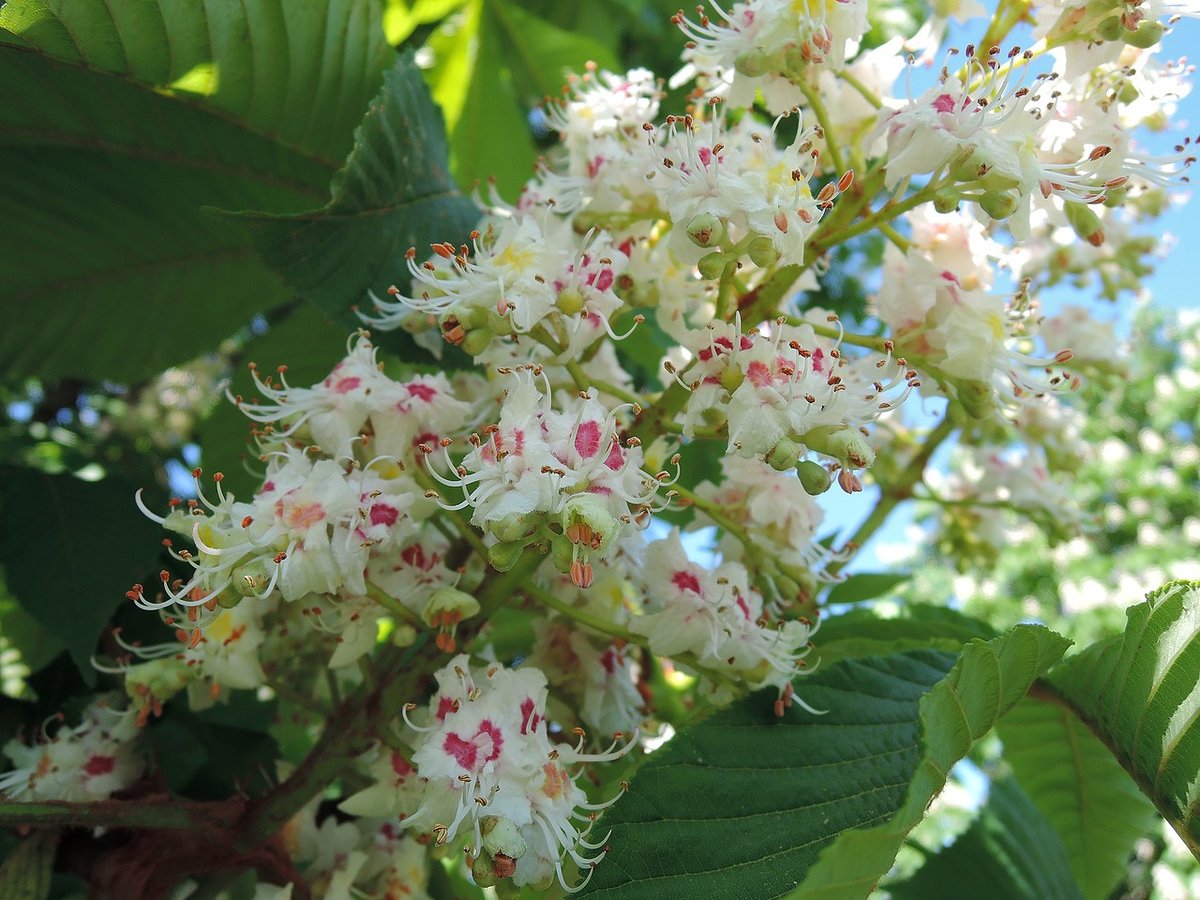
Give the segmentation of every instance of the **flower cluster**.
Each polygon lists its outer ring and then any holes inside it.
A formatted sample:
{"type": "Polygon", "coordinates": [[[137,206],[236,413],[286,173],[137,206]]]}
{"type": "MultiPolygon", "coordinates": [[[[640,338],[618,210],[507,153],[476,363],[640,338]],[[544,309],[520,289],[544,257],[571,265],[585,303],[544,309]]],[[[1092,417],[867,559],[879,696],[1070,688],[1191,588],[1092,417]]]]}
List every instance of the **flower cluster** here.
{"type": "Polygon", "coordinates": [[[588,841],[595,812],[612,803],[590,804],[568,767],[617,759],[633,745],[619,745],[620,734],[604,753],[584,753],[582,735],[577,745],[553,743],[547,731],[545,675],[533,668],[510,669],[494,664],[472,674],[469,658],[460,654],[436,673],[438,688],[418,723],[406,716],[404,721],[414,736],[411,761],[392,755],[386,762],[392,771],[381,781],[348,799],[342,808],[355,814],[401,813],[401,827],[431,833],[438,846],[465,839],[477,883],[488,885],[510,877],[515,885],[548,885],[555,877],[567,891],[583,886],[568,886],[563,867],[564,855],[585,872],[584,885],[603,856],[603,841],[588,841]]]}
{"type": "MultiPolygon", "coordinates": [[[[1084,455],[1075,388],[1124,372],[1114,315],[1058,304],[1047,286],[1094,281],[1109,298],[1137,288],[1158,246],[1142,224],[1162,211],[1192,160],[1188,139],[1163,156],[1141,148],[1139,134],[1164,129],[1190,70],[1153,61],[1164,9],[1149,3],[1032,4],[1038,42],[1023,50],[969,46],[926,74],[949,16],[972,16],[970,4],[947,4],[920,33],[881,44],[873,6],[856,0],[743,0],[673,19],[688,39],[674,85],[693,88],[673,111],[654,73],[586,70],[534,119],[557,137],[517,196],[478,198],[480,221],[470,234],[434,234],[407,253],[398,284],[359,313],[373,329],[409,331],[422,356],[384,360],[365,330],[351,337],[343,361],[311,387],[251,366],[255,396],[229,396],[250,421],[260,467],[253,489],[234,497],[224,477],[195,471],[195,494],[148,515],[170,532],[158,584],[133,587],[128,597],[166,623],[163,642],[146,645],[113,632],[97,666],[123,676],[129,711],[91,710],[84,724],[31,747],[8,745],[18,769],[0,777],[0,789],[17,797],[98,798],[127,785],[142,769],[130,746],[139,726],[185,701],[195,710],[253,690],[297,714],[354,724],[356,776],[331,786],[348,821],[322,816],[315,802],[293,818],[284,842],[299,874],[330,896],[424,894],[427,860],[460,850],[476,885],[575,890],[608,853],[597,816],[620,796],[618,758],[634,766],[652,742],[739,695],[766,689],[778,715],[813,716],[801,678],[820,658],[819,616],[858,549],[902,499],[938,505],[944,546],[959,558],[1003,544],[1017,515],[1061,539],[1080,533],[1090,520],[1069,489],[1084,455]],[[953,434],[961,448],[946,476],[939,447],[953,434]],[[864,523],[853,536],[819,530],[850,518],[864,523]],[[85,779],[92,759],[112,760],[105,779],[85,779]]],[[[1007,18],[999,17],[978,32],[999,45],[1007,18]]]]}
{"type": "Polygon", "coordinates": [[[0,749],[14,764],[14,768],[0,776],[0,796],[26,801],[47,800],[78,802],[103,800],[128,787],[143,774],[145,761],[137,745],[139,730],[132,710],[121,711],[111,707],[101,697],[83,711],[80,723],[75,726],[61,725],[51,737],[44,729],[39,740],[29,746],[18,740],[9,741],[0,749]]]}

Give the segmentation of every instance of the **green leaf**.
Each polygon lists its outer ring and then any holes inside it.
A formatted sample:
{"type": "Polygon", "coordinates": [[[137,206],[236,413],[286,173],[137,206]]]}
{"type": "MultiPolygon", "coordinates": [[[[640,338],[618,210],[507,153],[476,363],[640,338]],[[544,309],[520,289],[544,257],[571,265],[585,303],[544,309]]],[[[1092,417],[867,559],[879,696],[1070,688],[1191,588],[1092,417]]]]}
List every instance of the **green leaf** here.
{"type": "MultiPolygon", "coordinates": [[[[324,207],[295,215],[239,214],[232,218],[248,226],[264,259],[294,289],[346,330],[362,325],[351,307],[369,303],[368,290],[385,297],[388,285],[403,282],[407,271],[405,254],[409,248],[447,240],[457,244],[465,239],[480,215],[478,208],[458,191],[446,168],[446,142],[441,118],[410,56],[403,56],[386,72],[383,86],[356,132],[354,149],[332,183],[332,197],[324,207]]],[[[416,347],[404,333],[379,333],[376,342],[412,355],[416,347]]]]}
{"type": "Polygon", "coordinates": [[[1062,840],[1022,789],[1015,778],[1006,778],[992,783],[987,802],[975,823],[950,846],[930,858],[913,877],[902,883],[888,885],[887,890],[894,900],[960,900],[968,884],[971,900],[1083,900],[1083,895],[1073,879],[1067,852],[1062,840]]]}
{"type": "Polygon", "coordinates": [[[864,896],[890,865],[901,842],[945,781],[945,772],[1065,647],[1065,641],[1040,627],[1022,626],[990,643],[971,642],[956,663],[954,654],[925,650],[837,662],[797,682],[797,691],[806,703],[828,712],[821,716],[794,711],[782,719],[774,718],[769,697],[758,693],[683,733],[639,769],[629,793],[604,816],[603,828],[612,828],[611,853],[597,869],[586,894],[627,898],[702,895],[715,898],[778,897],[790,893],[808,873],[817,879],[816,896],[864,896]]]}
{"type": "Polygon", "coordinates": [[[138,380],[210,348],[261,311],[288,297],[278,279],[257,259],[247,236],[202,207],[296,211],[318,204],[351,145],[352,134],[392,57],[380,27],[376,0],[334,0],[320,4],[291,4],[270,0],[232,4],[179,3],[168,0],[52,0],[11,0],[0,9],[0,168],[6,175],[0,214],[7,258],[22,262],[0,269],[0,290],[11,312],[0,334],[0,375],[138,380]]]}
{"type": "Polygon", "coordinates": [[[50,894],[54,860],[60,836],[59,831],[43,830],[34,833],[20,842],[15,849],[0,866],[0,896],[5,900],[45,900],[50,894]]]}
{"type": "Polygon", "coordinates": [[[1128,609],[1125,633],[1093,644],[1054,669],[1050,678],[1051,687],[1107,746],[1192,851],[1200,859],[1200,747],[1200,686],[1195,675],[1200,669],[1200,583],[1172,582],[1148,596],[1146,602],[1128,609]]]}
{"type": "Polygon", "coordinates": [[[988,732],[1003,715],[1025,695],[1033,681],[1062,656],[1070,642],[1041,626],[1021,625],[990,641],[975,640],[965,646],[952,672],[919,701],[922,742],[920,764],[910,784],[902,807],[879,825],[842,832],[806,876],[800,889],[789,896],[797,899],[865,897],[891,865],[908,832],[921,820],[930,801],[944,786],[950,767],[968,754],[974,741],[988,732]]]}
{"type": "Polygon", "coordinates": [[[902,607],[899,616],[885,619],[870,609],[853,610],[844,614],[822,618],[820,628],[815,637],[816,650],[822,665],[842,659],[876,655],[886,655],[910,649],[927,648],[943,650],[957,654],[963,645],[975,638],[991,639],[997,632],[986,623],[945,607],[923,604],[909,604],[902,607]]]}
{"type": "Polygon", "coordinates": [[[135,488],[115,475],[98,482],[86,482],[68,475],[49,475],[34,469],[0,469],[0,558],[5,559],[7,587],[24,609],[65,645],[87,683],[94,684],[95,676],[90,660],[104,625],[119,604],[128,602],[123,595],[132,584],[143,579],[161,534],[158,526],[140,513],[134,503],[135,488]]]}
{"type": "Polygon", "coordinates": [[[54,659],[64,648],[63,643],[18,604],[15,598],[11,597],[0,582],[0,648],[11,647],[20,654],[21,662],[31,671],[36,671],[54,659]]]}
{"type": "Polygon", "coordinates": [[[912,576],[908,573],[858,573],[848,576],[844,581],[834,584],[825,599],[825,605],[857,603],[878,597],[905,582],[912,576]]]}
{"type": "Polygon", "coordinates": [[[428,76],[435,98],[446,114],[454,172],[463,186],[494,177],[501,193],[512,199],[532,174],[538,153],[528,123],[528,113],[548,96],[558,96],[569,71],[581,73],[589,60],[614,71],[620,66],[610,48],[589,35],[560,28],[509,0],[471,0],[461,15],[446,21],[428,41],[436,62],[428,76]]]}
{"type": "Polygon", "coordinates": [[[1072,712],[1059,704],[1037,699],[1037,692],[1016,705],[999,723],[998,732],[1005,745],[1004,756],[1029,798],[1063,840],[1075,879],[1089,900],[1105,900],[1125,871],[1125,865],[1137,839],[1149,831],[1157,819],[1153,806],[1139,791],[1107,749],[1072,712]]]}

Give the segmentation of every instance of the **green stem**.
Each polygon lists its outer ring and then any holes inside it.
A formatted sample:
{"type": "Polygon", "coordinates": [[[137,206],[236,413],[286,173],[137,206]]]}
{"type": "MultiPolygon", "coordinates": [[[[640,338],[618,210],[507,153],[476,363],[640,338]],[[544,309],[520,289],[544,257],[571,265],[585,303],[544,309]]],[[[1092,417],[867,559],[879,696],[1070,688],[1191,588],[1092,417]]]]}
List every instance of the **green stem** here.
{"type": "Polygon", "coordinates": [[[141,829],[198,830],[202,827],[230,827],[226,818],[217,814],[213,805],[182,800],[173,799],[162,801],[126,801],[110,800],[91,803],[71,803],[55,801],[35,802],[0,801],[0,827],[97,827],[141,829]]]}
{"type": "Polygon", "coordinates": [[[407,623],[420,631],[427,628],[415,613],[406,607],[403,603],[386,592],[372,582],[368,581],[366,583],[368,597],[400,621],[407,623]]]}
{"type": "Polygon", "coordinates": [[[818,92],[810,85],[802,79],[795,82],[805,97],[810,107],[814,113],[821,128],[824,133],[824,137],[835,174],[839,174],[844,171],[842,154],[834,135],[834,131],[830,124],[827,112],[818,92]]]}
{"type": "Polygon", "coordinates": [[[640,406],[644,405],[643,400],[635,394],[617,386],[591,377],[585,374],[577,361],[571,361],[566,364],[565,368],[581,391],[586,391],[591,388],[626,402],[640,406]]]}

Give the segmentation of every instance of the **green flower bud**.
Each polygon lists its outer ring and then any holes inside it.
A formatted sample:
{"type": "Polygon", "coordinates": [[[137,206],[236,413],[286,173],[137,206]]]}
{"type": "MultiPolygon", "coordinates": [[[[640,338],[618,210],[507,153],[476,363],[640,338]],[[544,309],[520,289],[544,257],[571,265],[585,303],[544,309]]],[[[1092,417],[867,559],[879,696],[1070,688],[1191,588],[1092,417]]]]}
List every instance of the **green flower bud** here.
{"type": "Polygon", "coordinates": [[[804,460],[796,466],[799,479],[806,492],[810,495],[815,496],[822,494],[829,489],[832,483],[832,476],[826,468],[814,460],[804,460]]]}
{"type": "Polygon", "coordinates": [[[994,408],[994,397],[992,387],[985,381],[963,381],[957,383],[957,396],[965,412],[974,419],[985,419],[989,418],[994,408]]]}
{"type": "MultiPolygon", "coordinates": [[[[256,559],[234,569],[231,574],[231,582],[236,593],[242,597],[261,595],[270,583],[273,574],[269,565],[265,560],[256,559]]],[[[229,608],[237,605],[237,600],[227,605],[223,600],[219,600],[222,606],[229,608]]]]}
{"type": "Polygon", "coordinates": [[[467,332],[461,344],[463,350],[469,355],[474,357],[484,352],[489,345],[493,337],[493,333],[485,328],[477,328],[467,332]]]}
{"type": "Polygon", "coordinates": [[[581,549],[603,556],[620,530],[620,523],[610,512],[606,501],[601,495],[590,493],[581,493],[570,497],[565,504],[560,519],[564,535],[571,544],[579,545],[581,549]]]}
{"type": "Polygon", "coordinates": [[[1101,246],[1104,241],[1103,225],[1099,217],[1093,209],[1086,204],[1077,202],[1065,202],[1064,211],[1069,222],[1077,234],[1094,246],[1101,246]]]}
{"type": "Polygon", "coordinates": [[[782,438],[767,455],[766,460],[771,467],[780,472],[787,471],[796,465],[801,449],[795,442],[787,438],[782,438]]]}
{"type": "Polygon", "coordinates": [[[472,860],[471,867],[472,878],[479,887],[494,887],[497,883],[497,879],[494,873],[492,860],[485,854],[481,854],[472,860]]]}
{"type": "Polygon", "coordinates": [[[232,609],[239,605],[245,597],[240,593],[226,588],[217,595],[217,602],[219,606],[225,609],[232,609]]]}
{"type": "Polygon", "coordinates": [[[722,386],[731,394],[745,381],[745,375],[740,368],[729,366],[720,373],[719,380],[722,386]]]}
{"type": "Polygon", "coordinates": [[[1164,27],[1160,22],[1149,20],[1142,20],[1134,31],[1125,31],[1124,41],[1131,46],[1142,49],[1149,49],[1160,42],[1165,31],[1164,27]]]}
{"type": "Polygon", "coordinates": [[[726,258],[724,252],[717,250],[702,257],[697,264],[701,277],[707,280],[718,280],[722,275],[726,265],[726,258]]]}
{"type": "Polygon", "coordinates": [[[502,541],[488,548],[488,561],[493,568],[501,572],[507,572],[515,565],[520,558],[524,550],[524,545],[522,541],[502,541]]]}
{"type": "Polygon", "coordinates": [[[391,643],[395,646],[400,647],[408,647],[415,643],[417,636],[417,632],[415,628],[408,624],[397,624],[394,628],[390,636],[391,643]]]}
{"type": "Polygon", "coordinates": [[[578,290],[572,287],[568,287],[559,293],[556,303],[557,308],[563,313],[569,316],[575,315],[583,309],[584,303],[584,298],[578,290]]]}
{"type": "Polygon", "coordinates": [[[1096,33],[1102,40],[1111,41],[1115,41],[1123,38],[1126,33],[1119,16],[1110,16],[1099,23],[1096,29],[1096,33]]]}
{"type": "Polygon", "coordinates": [[[553,562],[556,568],[561,572],[565,574],[570,572],[575,553],[575,547],[565,535],[552,533],[550,543],[553,562]]]}
{"type": "Polygon", "coordinates": [[[434,591],[422,611],[421,620],[431,627],[440,627],[449,617],[456,622],[477,615],[481,607],[474,597],[455,588],[441,587],[434,591]]]}
{"type": "Polygon", "coordinates": [[[977,200],[978,204],[991,218],[999,220],[1009,217],[1016,211],[1018,204],[1017,198],[1007,191],[988,191],[977,200]]]}
{"type": "Polygon", "coordinates": [[[720,218],[709,213],[697,213],[688,223],[686,229],[689,239],[697,246],[705,248],[720,243],[725,231],[724,226],[720,218]]]}
{"type": "Polygon", "coordinates": [[[141,707],[146,717],[152,712],[161,712],[161,704],[181,691],[201,673],[199,667],[187,665],[187,661],[171,657],[145,661],[125,671],[124,685],[127,695],[133,703],[141,707]]]}
{"type": "Polygon", "coordinates": [[[824,426],[812,430],[801,437],[802,441],[813,450],[831,456],[847,468],[867,468],[874,462],[875,454],[859,431],[845,426],[824,426]]]}
{"type": "Polygon", "coordinates": [[[491,855],[502,854],[513,859],[521,859],[527,850],[527,845],[518,827],[509,819],[496,816],[485,816],[480,823],[483,848],[491,855]]]}
{"type": "Polygon", "coordinates": [[[934,207],[937,212],[943,214],[951,213],[958,209],[960,201],[960,197],[956,189],[952,187],[943,187],[936,191],[934,195],[933,202],[934,207]]]}
{"type": "Polygon", "coordinates": [[[751,239],[747,247],[747,254],[755,265],[765,268],[775,265],[781,259],[781,254],[770,237],[759,235],[751,239]]]}

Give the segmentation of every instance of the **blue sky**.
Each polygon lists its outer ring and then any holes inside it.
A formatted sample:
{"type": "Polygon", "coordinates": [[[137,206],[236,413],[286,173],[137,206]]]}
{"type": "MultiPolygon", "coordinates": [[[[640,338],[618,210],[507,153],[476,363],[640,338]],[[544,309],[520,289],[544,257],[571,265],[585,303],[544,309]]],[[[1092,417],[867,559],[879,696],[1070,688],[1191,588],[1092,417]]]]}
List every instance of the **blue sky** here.
{"type": "MultiPolygon", "coordinates": [[[[1165,259],[1159,262],[1157,270],[1145,283],[1152,303],[1174,309],[1200,309],[1200,204],[1184,201],[1194,192],[1184,188],[1176,192],[1178,200],[1157,222],[1154,231],[1164,234],[1164,240],[1173,245],[1165,259]]],[[[894,564],[879,557],[879,547],[909,542],[905,532],[912,519],[910,511],[903,508],[897,512],[858,555],[850,567],[850,571],[875,571],[894,568],[894,564]]],[[[820,498],[827,511],[826,527],[839,529],[846,538],[870,511],[878,494],[872,491],[850,498],[835,489],[820,498]]],[[[1167,152],[1184,136],[1200,134],[1200,91],[1195,91],[1180,101],[1170,133],[1147,135],[1146,146],[1152,151],[1167,152]]],[[[1180,59],[1190,47],[1200,51],[1200,20],[1182,19],[1166,39],[1161,59],[1180,59]]],[[[1125,297],[1119,306],[1107,308],[1107,304],[1098,304],[1098,313],[1116,320],[1119,330],[1127,328],[1135,307],[1133,299],[1125,297]]],[[[1091,303],[1093,299],[1088,293],[1060,287],[1041,299],[1049,309],[1064,302],[1091,303]]],[[[934,412],[936,407],[932,401],[927,410],[934,412]]],[[[1200,181],[1199,164],[1194,177],[1200,181]]],[[[891,557],[884,549],[884,557],[891,557]]]]}

